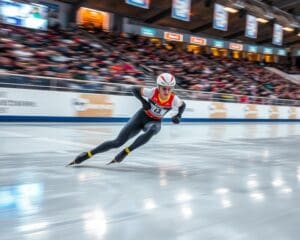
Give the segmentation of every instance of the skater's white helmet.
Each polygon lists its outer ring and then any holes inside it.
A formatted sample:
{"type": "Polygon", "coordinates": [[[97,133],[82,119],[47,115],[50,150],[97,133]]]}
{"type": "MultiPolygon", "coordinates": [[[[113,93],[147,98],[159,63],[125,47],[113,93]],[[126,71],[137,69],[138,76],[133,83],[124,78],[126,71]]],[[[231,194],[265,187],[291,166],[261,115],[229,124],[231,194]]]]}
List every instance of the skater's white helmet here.
{"type": "Polygon", "coordinates": [[[171,74],[167,73],[163,73],[158,76],[156,81],[158,86],[174,87],[176,85],[176,81],[174,76],[171,74]]]}

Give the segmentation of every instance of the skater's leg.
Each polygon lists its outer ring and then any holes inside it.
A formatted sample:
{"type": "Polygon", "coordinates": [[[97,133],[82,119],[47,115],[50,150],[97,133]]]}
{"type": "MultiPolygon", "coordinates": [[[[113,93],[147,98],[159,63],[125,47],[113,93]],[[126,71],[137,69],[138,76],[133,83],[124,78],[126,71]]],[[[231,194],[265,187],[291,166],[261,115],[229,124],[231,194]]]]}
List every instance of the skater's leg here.
{"type": "Polygon", "coordinates": [[[135,136],[141,131],[141,127],[135,125],[134,121],[130,121],[124,126],[117,137],[113,140],[104,142],[92,150],[91,149],[91,154],[93,155],[99,153],[107,151],[113,148],[117,148],[121,146],[131,138],[135,136]]]}
{"type": "Polygon", "coordinates": [[[129,147],[130,151],[132,151],[148,142],[149,140],[161,130],[161,122],[159,121],[152,121],[154,122],[149,122],[144,126],[145,133],[142,134],[138,137],[136,139],[129,147]]]}
{"type": "Polygon", "coordinates": [[[161,128],[161,122],[159,121],[151,121],[146,124],[144,128],[145,132],[136,138],[134,142],[128,147],[124,149],[117,155],[115,157],[110,163],[120,162],[124,160],[124,159],[130,152],[144,144],[148,142],[152,137],[153,136],[159,132],[161,128]]]}
{"type": "Polygon", "coordinates": [[[142,116],[140,111],[136,113],[122,129],[117,137],[113,140],[104,142],[95,148],[87,152],[82,153],[73,161],[68,165],[78,164],[90,158],[95,154],[107,151],[113,148],[116,148],[121,146],[129,139],[133,137],[139,133],[142,129],[143,125],[142,124],[142,116]]]}

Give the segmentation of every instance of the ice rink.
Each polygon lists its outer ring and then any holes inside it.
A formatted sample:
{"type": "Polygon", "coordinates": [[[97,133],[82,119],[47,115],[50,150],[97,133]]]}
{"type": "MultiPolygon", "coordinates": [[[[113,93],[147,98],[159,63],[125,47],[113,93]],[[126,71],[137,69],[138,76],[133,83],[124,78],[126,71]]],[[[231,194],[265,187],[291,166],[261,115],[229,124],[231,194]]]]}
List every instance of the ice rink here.
{"type": "Polygon", "coordinates": [[[131,240],[135,239],[152,240],[158,239],[171,240],[228,240],[243,239],[247,240],[270,239],[275,240],[300,239],[300,123],[207,123],[174,125],[164,124],[160,133],[147,144],[133,152],[120,164],[106,165],[120,150],[116,149],[97,155],[77,167],[64,167],[78,154],[116,136],[123,124],[93,124],[0,124],[0,240],[77,240],[94,239],[131,240]]]}

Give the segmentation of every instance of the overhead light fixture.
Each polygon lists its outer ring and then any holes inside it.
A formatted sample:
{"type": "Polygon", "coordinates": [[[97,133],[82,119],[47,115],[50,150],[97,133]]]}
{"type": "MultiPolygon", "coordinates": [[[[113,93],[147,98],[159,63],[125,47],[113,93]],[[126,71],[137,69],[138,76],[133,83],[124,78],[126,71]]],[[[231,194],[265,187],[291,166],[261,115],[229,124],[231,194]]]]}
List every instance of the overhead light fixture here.
{"type": "Polygon", "coordinates": [[[289,27],[283,27],[282,29],[288,32],[293,32],[295,30],[293,28],[289,27]]]}
{"type": "Polygon", "coordinates": [[[261,23],[268,23],[268,20],[267,20],[263,18],[256,18],[257,21],[261,23]]]}
{"type": "Polygon", "coordinates": [[[245,1],[243,0],[239,0],[235,1],[236,2],[232,5],[235,7],[239,9],[244,9],[245,7],[245,1]]]}
{"type": "Polygon", "coordinates": [[[274,19],[274,15],[269,13],[267,14],[266,14],[263,16],[270,20],[274,19]]]}
{"type": "Polygon", "coordinates": [[[269,20],[275,19],[274,18],[274,14],[270,9],[266,9],[265,12],[264,17],[269,20]]]}
{"type": "Polygon", "coordinates": [[[236,13],[239,11],[237,9],[229,7],[225,7],[224,10],[231,13],[236,13]]]}
{"type": "Polygon", "coordinates": [[[300,32],[296,35],[300,37],[300,32]]]}

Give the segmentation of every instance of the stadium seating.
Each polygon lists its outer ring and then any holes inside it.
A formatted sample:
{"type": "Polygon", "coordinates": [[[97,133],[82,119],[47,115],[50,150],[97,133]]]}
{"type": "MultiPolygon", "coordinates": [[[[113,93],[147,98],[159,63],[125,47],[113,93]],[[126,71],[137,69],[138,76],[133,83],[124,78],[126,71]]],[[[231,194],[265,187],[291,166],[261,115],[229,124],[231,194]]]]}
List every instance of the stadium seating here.
{"type": "MultiPolygon", "coordinates": [[[[270,99],[300,99],[300,87],[265,69],[257,63],[227,58],[216,58],[209,55],[194,54],[171,45],[159,44],[141,36],[129,36],[99,31],[89,32],[84,30],[74,29],[66,31],[36,31],[8,25],[0,24],[0,46],[1,50],[0,61],[0,72],[10,73],[83,80],[84,84],[74,81],[67,82],[72,89],[86,89],[101,88],[101,82],[138,84],[142,85],[149,76],[153,77],[162,72],[171,72],[176,76],[178,85],[184,89],[205,92],[210,92],[224,96],[231,94],[237,95],[233,101],[248,102],[259,102],[256,97],[266,97],[270,99]]],[[[228,102],[232,98],[224,97],[228,102]]],[[[33,78],[32,83],[37,80],[33,78]]]]}

